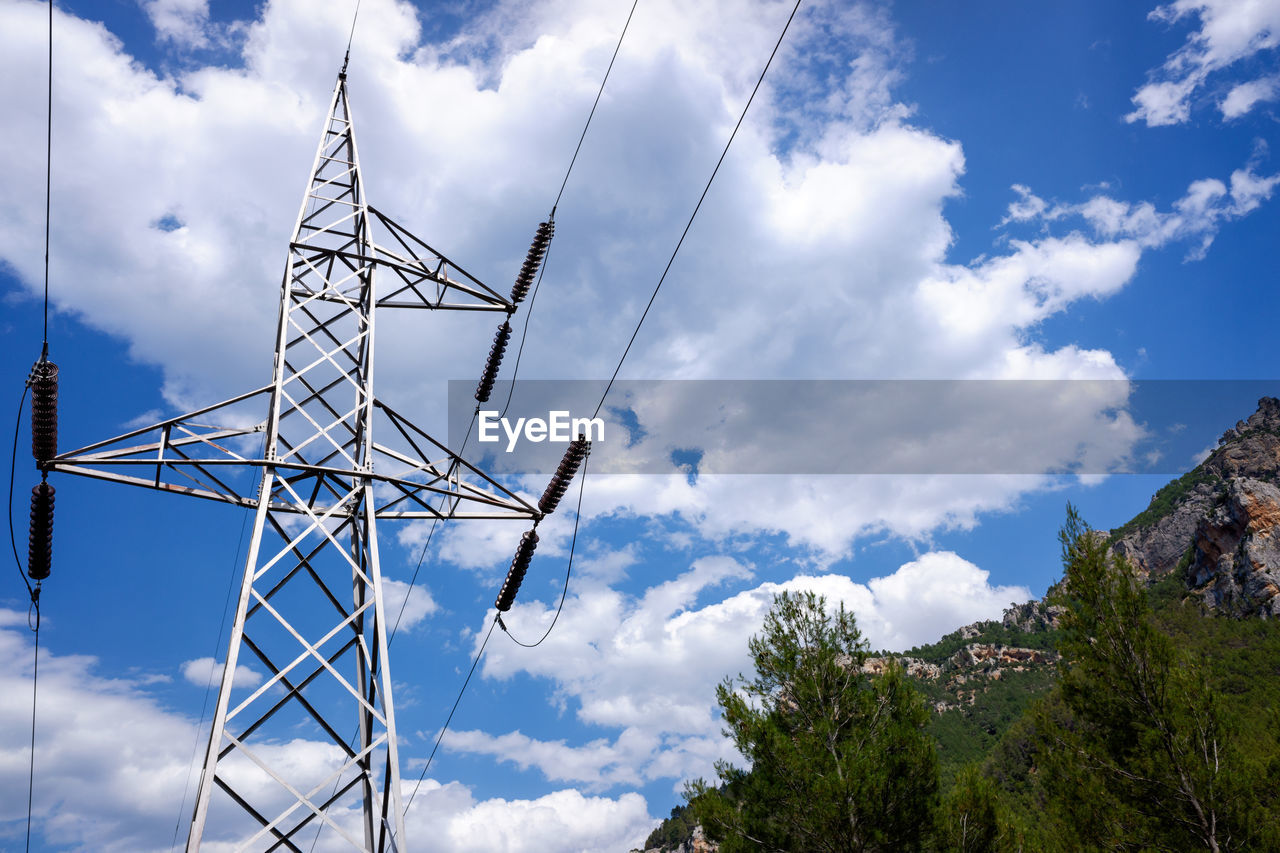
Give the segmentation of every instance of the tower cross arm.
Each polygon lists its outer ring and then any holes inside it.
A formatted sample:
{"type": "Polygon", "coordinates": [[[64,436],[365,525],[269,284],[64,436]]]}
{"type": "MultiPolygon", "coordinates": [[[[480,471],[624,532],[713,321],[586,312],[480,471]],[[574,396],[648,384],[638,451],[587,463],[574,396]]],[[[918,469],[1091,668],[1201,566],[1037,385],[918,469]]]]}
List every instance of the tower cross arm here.
{"type": "Polygon", "coordinates": [[[389,237],[390,246],[379,244],[374,246],[374,261],[390,269],[398,277],[391,289],[376,300],[377,307],[427,308],[451,310],[479,310],[512,312],[515,307],[513,303],[371,205],[367,208],[372,218],[389,237]],[[434,297],[418,289],[426,281],[436,286],[434,297]],[[445,302],[446,295],[461,297],[467,301],[445,302]],[[461,279],[450,278],[449,271],[456,273],[461,279]]]}

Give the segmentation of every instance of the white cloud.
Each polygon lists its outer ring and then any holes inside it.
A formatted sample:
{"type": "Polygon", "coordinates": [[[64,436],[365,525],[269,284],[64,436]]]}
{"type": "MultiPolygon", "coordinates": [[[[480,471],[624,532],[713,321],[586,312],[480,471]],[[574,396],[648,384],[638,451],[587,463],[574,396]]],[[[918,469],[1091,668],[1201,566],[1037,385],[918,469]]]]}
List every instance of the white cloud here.
{"type": "MultiPolygon", "coordinates": [[[[101,677],[95,657],[51,653],[45,645],[41,650],[34,808],[33,840],[58,849],[83,849],[116,853],[149,853],[169,850],[176,822],[182,840],[191,805],[192,757],[202,755],[203,737],[197,741],[194,721],[165,708],[136,681],[101,677]],[[179,809],[185,785],[188,792],[185,808],[179,809]]],[[[638,844],[654,825],[643,798],[631,792],[615,798],[589,797],[567,789],[532,799],[477,800],[466,786],[427,779],[410,810],[406,829],[415,837],[437,839],[432,848],[451,853],[479,851],[595,851],[609,853],[638,844]]],[[[31,704],[31,643],[24,613],[0,609],[0,655],[16,664],[0,671],[0,837],[16,837],[24,831],[31,704]]],[[[260,747],[274,765],[283,763],[294,776],[322,779],[337,747],[297,738],[290,742],[260,747]]],[[[204,847],[215,853],[235,847],[228,838],[211,833],[204,847]]],[[[274,783],[254,794],[274,795],[274,783]]],[[[414,785],[405,782],[406,800],[414,785]]],[[[344,849],[320,845],[316,850],[344,849]]],[[[249,777],[237,784],[255,784],[249,777]]],[[[339,815],[348,824],[352,815],[339,815]]]]}
{"type": "MultiPolygon", "coordinates": [[[[714,686],[724,677],[750,669],[747,640],[758,631],[774,596],[783,590],[813,590],[853,611],[870,647],[900,650],[933,640],[963,624],[999,616],[1006,606],[1032,598],[1026,586],[992,586],[987,572],[952,552],[929,552],[888,575],[861,584],[843,575],[800,575],[781,583],[767,582],[722,599],[708,593],[725,584],[750,579],[750,568],[725,556],[696,561],[687,572],[634,598],[589,579],[578,584],[547,641],[534,653],[500,640],[490,645],[481,670],[485,678],[506,679],[523,672],[550,680],[562,702],[577,701],[576,716],[584,723],[620,730],[613,740],[602,738],[581,744],[539,739],[518,731],[498,735],[472,730],[452,731],[443,742],[447,750],[485,755],[523,768],[536,767],[550,780],[578,783],[599,790],[669,778],[676,781],[709,774],[716,758],[726,757],[730,748],[720,735],[715,710],[714,686]]],[[[540,635],[554,615],[554,606],[517,603],[505,620],[514,632],[540,635]]]]}
{"type": "Polygon", "coordinates": [[[418,584],[412,587],[406,582],[389,579],[384,577],[382,581],[385,613],[392,626],[398,625],[400,630],[410,630],[438,611],[439,607],[425,586],[418,584]]]}
{"type": "MultiPolygon", "coordinates": [[[[1271,197],[1280,180],[1280,174],[1260,175],[1255,172],[1253,162],[1233,171],[1227,184],[1215,177],[1193,181],[1183,196],[1174,202],[1169,211],[1160,211],[1150,202],[1129,203],[1099,193],[1082,203],[1049,205],[1021,185],[1012,187],[1023,199],[1010,205],[1010,212],[1005,221],[1038,219],[1047,222],[1080,216],[1093,230],[1099,239],[1117,241],[1109,245],[1123,245],[1126,241],[1143,250],[1156,249],[1177,241],[1189,241],[1194,244],[1188,256],[1190,260],[1202,259],[1222,225],[1247,215],[1271,197]],[[1026,216],[1014,216],[1015,207],[1026,216]],[[1040,204],[1027,204],[1028,198],[1040,204]]],[[[1095,250],[1104,244],[1090,244],[1095,250]]]]}
{"type": "Polygon", "coordinates": [[[644,798],[632,792],[613,798],[585,796],[575,790],[558,790],[534,799],[495,799],[476,802],[465,787],[455,784],[443,785],[427,779],[406,818],[406,832],[414,837],[432,839],[432,848],[451,853],[543,853],[548,850],[581,853],[616,853],[639,845],[657,823],[648,813],[644,798]]]}
{"type": "Polygon", "coordinates": [[[1256,104],[1276,100],[1280,95],[1280,77],[1271,76],[1257,79],[1234,86],[1219,105],[1224,118],[1230,120],[1247,114],[1256,104]]]}
{"type": "MultiPolygon", "coordinates": [[[[216,688],[220,682],[225,664],[216,661],[211,657],[203,657],[184,662],[180,667],[183,677],[190,683],[199,687],[212,686],[216,688]]],[[[237,664],[233,679],[233,686],[237,688],[254,687],[263,681],[263,675],[242,664],[237,664]]]]}
{"type": "Polygon", "coordinates": [[[143,8],[155,29],[161,41],[170,42],[182,47],[193,48],[205,47],[210,43],[206,31],[209,21],[208,0],[144,0],[143,8]]]}
{"type": "MultiPolygon", "coordinates": [[[[1083,299],[1104,298],[1129,282],[1146,241],[1123,233],[1071,234],[1022,242],[968,265],[947,260],[954,236],[943,207],[963,192],[964,156],[960,144],[912,124],[911,111],[891,98],[907,50],[874,6],[830,3],[809,7],[738,140],[627,365],[632,374],[662,377],[846,378],[1123,376],[1109,352],[1028,343],[1035,324],[1083,299]],[[795,92],[810,86],[836,44],[853,47],[851,61],[828,68],[831,98],[801,107],[795,92]]],[[[262,383],[269,373],[271,328],[285,240],[350,19],[338,6],[276,0],[244,32],[245,69],[195,66],[171,79],[135,63],[103,28],[62,14],[55,152],[55,304],[124,339],[139,362],[163,365],[166,398],[176,408],[190,408],[262,383]]],[[[361,6],[350,83],[369,198],[490,282],[502,288],[516,269],[593,98],[620,24],[607,10],[567,0],[524,8],[502,3],[447,45],[423,44],[417,13],[408,4],[369,0],[361,6]]],[[[772,5],[666,4],[639,11],[558,214],[560,227],[520,368],[523,376],[607,375],[638,314],[689,203],[755,79],[742,59],[770,46],[782,19],[772,5]]],[[[868,510],[832,521],[807,517],[793,508],[824,504],[860,486],[783,484],[800,504],[771,500],[767,513],[742,489],[662,484],[627,505],[667,506],[714,532],[756,522],[837,554],[859,530],[924,530],[1009,504],[1030,481],[1005,481],[1002,493],[983,485],[967,497],[914,484],[903,491],[939,498],[932,506],[854,501],[868,510]]],[[[486,317],[438,317],[424,343],[424,317],[400,311],[379,317],[378,395],[412,416],[430,416],[442,379],[480,368],[493,328],[486,317]],[[455,359],[420,358],[428,347],[455,359]]],[[[37,85],[6,87],[1,105],[13,119],[0,151],[15,167],[1,175],[0,242],[5,258],[32,289],[40,279],[40,257],[20,249],[40,242],[43,109],[37,85]]],[[[10,80],[29,80],[40,63],[42,20],[37,3],[6,4],[0,69],[10,80]]],[[[460,564],[495,566],[506,560],[521,530],[474,525],[441,531],[444,557],[460,564]]],[[[563,553],[567,513],[549,523],[543,553],[563,553]]],[[[1037,198],[1029,192],[1011,215],[1033,217],[1037,198]]]]}
{"type": "MultiPolygon", "coordinates": [[[[1189,120],[1195,95],[1208,84],[1210,77],[1262,52],[1274,50],[1280,43],[1280,0],[1176,0],[1152,11],[1149,16],[1152,20],[1170,25],[1191,17],[1199,17],[1199,28],[1190,35],[1184,45],[1168,57],[1163,65],[1149,73],[1149,82],[1138,90],[1132,99],[1136,109],[1124,117],[1130,122],[1143,121],[1152,126],[1179,124],[1189,120]]],[[[1221,106],[1227,119],[1243,114],[1258,98],[1251,99],[1249,91],[1237,94],[1238,86],[1221,106]]]]}
{"type": "Polygon", "coordinates": [[[999,224],[1004,225],[1010,222],[1023,222],[1041,217],[1047,211],[1047,203],[1036,195],[1026,186],[1019,184],[1013,184],[1012,189],[1020,196],[1019,200],[1011,203],[1008,208],[1008,212],[999,224]]]}

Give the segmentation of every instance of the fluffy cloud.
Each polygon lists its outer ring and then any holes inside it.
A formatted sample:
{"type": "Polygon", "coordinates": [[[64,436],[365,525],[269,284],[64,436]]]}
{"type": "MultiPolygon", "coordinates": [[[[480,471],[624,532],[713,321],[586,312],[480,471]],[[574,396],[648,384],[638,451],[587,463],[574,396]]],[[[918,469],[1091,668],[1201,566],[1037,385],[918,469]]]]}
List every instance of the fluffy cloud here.
{"type": "Polygon", "coordinates": [[[1149,202],[1129,203],[1100,194],[1078,204],[1049,204],[1022,185],[1012,187],[1020,198],[1011,204],[1005,222],[1015,221],[1024,222],[1038,219],[1049,222],[1075,217],[1081,217],[1100,239],[1118,241],[1115,245],[1127,244],[1142,249],[1155,249],[1174,242],[1190,241],[1194,244],[1187,258],[1194,260],[1203,257],[1223,224],[1247,215],[1271,197],[1280,180],[1280,174],[1260,175],[1255,172],[1255,163],[1232,171],[1228,183],[1216,178],[1206,178],[1192,182],[1183,196],[1174,202],[1169,211],[1159,211],[1149,202]]]}
{"type": "MultiPolygon", "coordinates": [[[[1189,119],[1195,95],[1207,85],[1211,76],[1260,53],[1273,50],[1280,44],[1280,0],[1255,0],[1251,3],[1232,0],[1177,0],[1152,11],[1149,16],[1154,21],[1170,25],[1192,17],[1199,17],[1199,28],[1190,35],[1184,45],[1168,57],[1163,65],[1149,74],[1150,81],[1138,90],[1132,99],[1136,109],[1125,117],[1128,122],[1144,121],[1151,126],[1181,124],[1189,119]]],[[[1229,119],[1243,114],[1259,101],[1274,97],[1274,82],[1265,77],[1235,87],[1220,106],[1224,116],[1229,119]]]]}
{"type": "MultiPolygon", "coordinates": [[[[225,664],[217,662],[211,657],[204,657],[184,662],[180,667],[183,677],[192,684],[199,687],[217,686],[220,682],[225,664]]],[[[233,678],[233,686],[239,688],[257,686],[263,679],[263,675],[243,664],[237,664],[233,678]]]]}
{"type": "Polygon", "coordinates": [[[161,40],[171,42],[177,45],[192,48],[206,47],[210,42],[206,31],[209,23],[208,0],[144,0],[143,8],[161,40]]]}
{"type": "Polygon", "coordinates": [[[1273,76],[1250,81],[1234,86],[1220,104],[1220,109],[1225,119],[1236,119],[1246,114],[1257,104],[1276,100],[1280,95],[1280,77],[1273,76]]]}
{"type": "MultiPolygon", "coordinates": [[[[521,672],[549,679],[562,703],[574,702],[581,722],[621,731],[613,740],[602,738],[583,744],[540,740],[518,731],[496,735],[470,729],[450,732],[444,748],[513,762],[522,768],[536,767],[550,780],[576,783],[598,790],[668,778],[676,781],[710,773],[714,761],[729,754],[715,715],[714,686],[726,675],[750,669],[746,642],[758,631],[774,596],[781,591],[813,590],[853,611],[871,648],[905,649],[932,640],[963,624],[998,616],[1004,607],[1032,597],[1025,586],[991,586],[987,572],[952,552],[931,552],[863,585],[839,574],[800,575],[781,583],[764,583],[721,599],[715,589],[751,578],[751,568],[729,557],[698,559],[687,572],[632,599],[591,578],[580,582],[548,640],[534,653],[500,640],[490,645],[481,671],[486,677],[505,680],[521,672]]],[[[505,620],[513,631],[539,635],[551,622],[555,607],[517,603],[505,620]]]]}
{"type": "Polygon", "coordinates": [[[445,786],[428,779],[423,785],[406,818],[406,832],[416,838],[432,838],[432,848],[453,853],[488,853],[495,850],[510,853],[540,853],[555,850],[589,853],[613,853],[639,845],[657,822],[649,817],[644,798],[631,792],[615,799],[585,796],[575,790],[559,790],[534,799],[495,799],[476,802],[467,789],[455,783],[445,786]]]}
{"type": "Polygon", "coordinates": [[[393,626],[398,625],[400,630],[409,630],[421,623],[429,616],[437,612],[439,606],[424,586],[419,584],[412,587],[406,582],[383,578],[384,609],[393,626]]]}
{"type": "MultiPolygon", "coordinates": [[[[1082,299],[1106,297],[1130,281],[1147,240],[1133,228],[1025,239],[967,265],[947,259],[954,236],[942,208],[963,192],[964,157],[961,145],[920,127],[892,96],[906,54],[885,14],[870,5],[819,3],[807,7],[721,174],[627,364],[634,376],[738,378],[1123,378],[1108,352],[1028,342],[1035,325],[1082,299]],[[839,45],[852,57],[848,64],[818,61],[839,45]],[[827,98],[798,98],[820,80],[827,98]]],[[[167,77],[136,63],[102,27],[59,13],[55,103],[54,303],[127,340],[134,359],[163,367],[166,397],[179,410],[258,386],[268,373],[279,269],[302,178],[350,23],[346,8],[277,0],[241,26],[243,68],[197,65],[167,77]]],[[[425,42],[419,13],[405,3],[371,0],[362,5],[349,77],[369,198],[491,283],[501,287],[518,266],[533,225],[545,212],[610,54],[620,21],[591,3],[499,4],[447,41],[425,42]]],[[[521,363],[521,376],[607,376],[618,353],[608,342],[626,339],[695,196],[756,76],[744,58],[764,55],[788,10],[776,5],[668,4],[639,9],[559,211],[557,236],[521,363]]],[[[771,501],[766,512],[748,492],[701,481],[623,500],[638,511],[665,505],[696,521],[706,533],[758,523],[835,554],[859,531],[922,531],[1009,504],[1033,478],[962,496],[918,482],[901,490],[938,503],[881,505],[859,484],[780,485],[801,502],[771,501]],[[795,508],[846,500],[854,509],[836,522],[817,521],[795,508]]],[[[388,312],[379,317],[379,395],[429,427],[441,380],[478,370],[493,329],[485,317],[431,317],[429,342],[418,312],[388,312]]],[[[43,109],[38,85],[7,87],[2,106],[13,119],[0,151],[16,167],[1,174],[0,237],[4,260],[33,288],[40,278],[40,243],[43,109]]],[[[13,80],[30,79],[42,61],[42,6],[21,2],[5,5],[0,68],[13,80]]],[[[515,532],[445,531],[445,558],[493,566],[510,552],[515,532]]],[[[166,0],[152,8],[158,27],[164,10],[199,31],[203,6],[166,0]]],[[[1029,191],[1017,216],[1039,215],[1029,191]]],[[[1206,216],[1229,208],[1210,192],[1206,216]]]]}
{"type": "MultiPolygon", "coordinates": [[[[194,720],[168,710],[145,690],[148,679],[111,679],[97,674],[97,660],[87,656],[57,654],[41,649],[33,837],[53,847],[136,853],[168,850],[177,825],[179,840],[184,836],[183,823],[189,816],[195,774],[190,764],[202,754],[194,720]]],[[[569,789],[530,799],[477,799],[466,785],[426,779],[408,814],[406,831],[416,838],[434,838],[433,848],[448,852],[570,850],[609,853],[638,844],[654,824],[643,798],[633,792],[614,798],[585,796],[569,789]]],[[[20,839],[24,833],[31,689],[31,642],[24,613],[0,609],[0,654],[16,664],[0,672],[0,839],[20,839]]],[[[321,779],[337,747],[300,739],[264,748],[271,762],[285,762],[291,771],[321,779]]],[[[230,839],[210,837],[204,847],[215,853],[236,848],[230,839]]],[[[348,849],[323,843],[316,850],[348,849]]],[[[405,800],[413,791],[412,782],[405,782],[405,800]]],[[[340,822],[352,823],[353,815],[338,815],[340,822]]]]}

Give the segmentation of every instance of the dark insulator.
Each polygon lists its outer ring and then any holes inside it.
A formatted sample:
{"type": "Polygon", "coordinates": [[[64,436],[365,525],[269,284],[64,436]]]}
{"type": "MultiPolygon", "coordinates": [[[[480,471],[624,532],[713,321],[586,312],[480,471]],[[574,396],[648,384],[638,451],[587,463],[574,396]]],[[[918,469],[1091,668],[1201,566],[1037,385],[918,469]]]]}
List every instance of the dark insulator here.
{"type": "Polygon", "coordinates": [[[49,577],[51,568],[52,548],[52,538],[55,489],[46,482],[42,482],[33,488],[31,501],[29,535],[28,576],[34,580],[40,581],[49,577]]]}
{"type": "Polygon", "coordinates": [[[571,442],[567,448],[560,464],[539,501],[539,509],[544,515],[553,512],[562,498],[581,464],[589,452],[590,442],[582,435],[571,442]]]}
{"type": "Polygon", "coordinates": [[[554,221],[541,222],[538,228],[525,260],[513,286],[510,299],[513,305],[518,305],[526,296],[535,278],[544,258],[547,248],[554,234],[554,221]]]}
{"type": "Polygon", "coordinates": [[[474,396],[479,403],[486,403],[489,399],[512,331],[509,322],[505,322],[499,327],[492,345],[480,380],[474,396]]]}
{"type": "Polygon", "coordinates": [[[54,458],[57,452],[57,425],[58,369],[57,364],[42,359],[33,366],[29,380],[32,394],[31,417],[32,452],[36,462],[42,464],[54,458]]]}
{"type": "Polygon", "coordinates": [[[531,530],[523,535],[506,578],[495,602],[495,607],[501,612],[509,611],[515,599],[526,573],[539,540],[536,530],[531,530]]]}

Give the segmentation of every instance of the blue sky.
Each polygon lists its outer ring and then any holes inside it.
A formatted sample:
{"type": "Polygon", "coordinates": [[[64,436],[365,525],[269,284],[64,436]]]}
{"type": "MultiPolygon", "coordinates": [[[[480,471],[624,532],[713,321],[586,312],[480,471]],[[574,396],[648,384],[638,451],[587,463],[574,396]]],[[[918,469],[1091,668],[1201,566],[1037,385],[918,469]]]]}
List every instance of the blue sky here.
{"type": "MultiPolygon", "coordinates": [[[[1185,400],[1199,449],[1249,412],[1275,371],[1276,270],[1280,1],[1179,0],[1174,3],[805,4],[623,371],[624,378],[1258,380],[1223,395],[1185,400]]],[[[873,645],[906,649],[1043,591],[1057,576],[1055,533],[1068,499],[1098,528],[1127,521],[1167,478],[1132,475],[1071,480],[1021,475],[683,477],[678,474],[589,478],[572,588],[552,639],[530,652],[495,636],[410,815],[410,829],[440,850],[626,851],[679,801],[679,785],[730,753],[714,716],[714,683],[747,666],[746,644],[778,586],[814,588],[853,607],[873,645]]],[[[280,264],[350,23],[350,3],[59,2],[55,72],[51,350],[62,371],[61,448],[75,447],[254,388],[267,380],[280,264]]],[[[225,656],[226,589],[241,571],[243,511],[59,476],[53,577],[45,584],[36,791],[36,850],[163,850],[184,833],[182,800],[213,660],[225,656]]],[[[413,4],[363,0],[349,82],[369,198],[498,289],[506,288],[553,199],[630,3],[584,2],[413,4]]],[[[787,3],[642,1],[557,214],[557,233],[522,363],[523,378],[607,378],[791,6],[787,3]]],[[[415,780],[466,671],[521,526],[454,525],[431,542],[393,659],[405,778],[415,780]]],[[[0,91],[7,127],[0,141],[0,347],[11,416],[41,338],[46,6],[0,1],[0,91]]],[[[379,326],[379,390],[431,429],[442,428],[446,381],[479,373],[492,323],[414,315],[379,326]]],[[[0,848],[18,845],[24,829],[30,672],[25,591],[12,571],[0,592],[0,848]]],[[[568,501],[552,520],[509,625],[522,639],[542,633],[559,594],[572,519],[568,501]]],[[[383,570],[403,596],[427,531],[383,528],[383,570]]],[[[1062,426],[1082,431],[1123,422],[1125,395],[1062,426]]],[[[33,472],[23,429],[16,473],[19,538],[33,472]]],[[[818,427],[848,434],[850,425],[807,413],[818,427]]]]}

